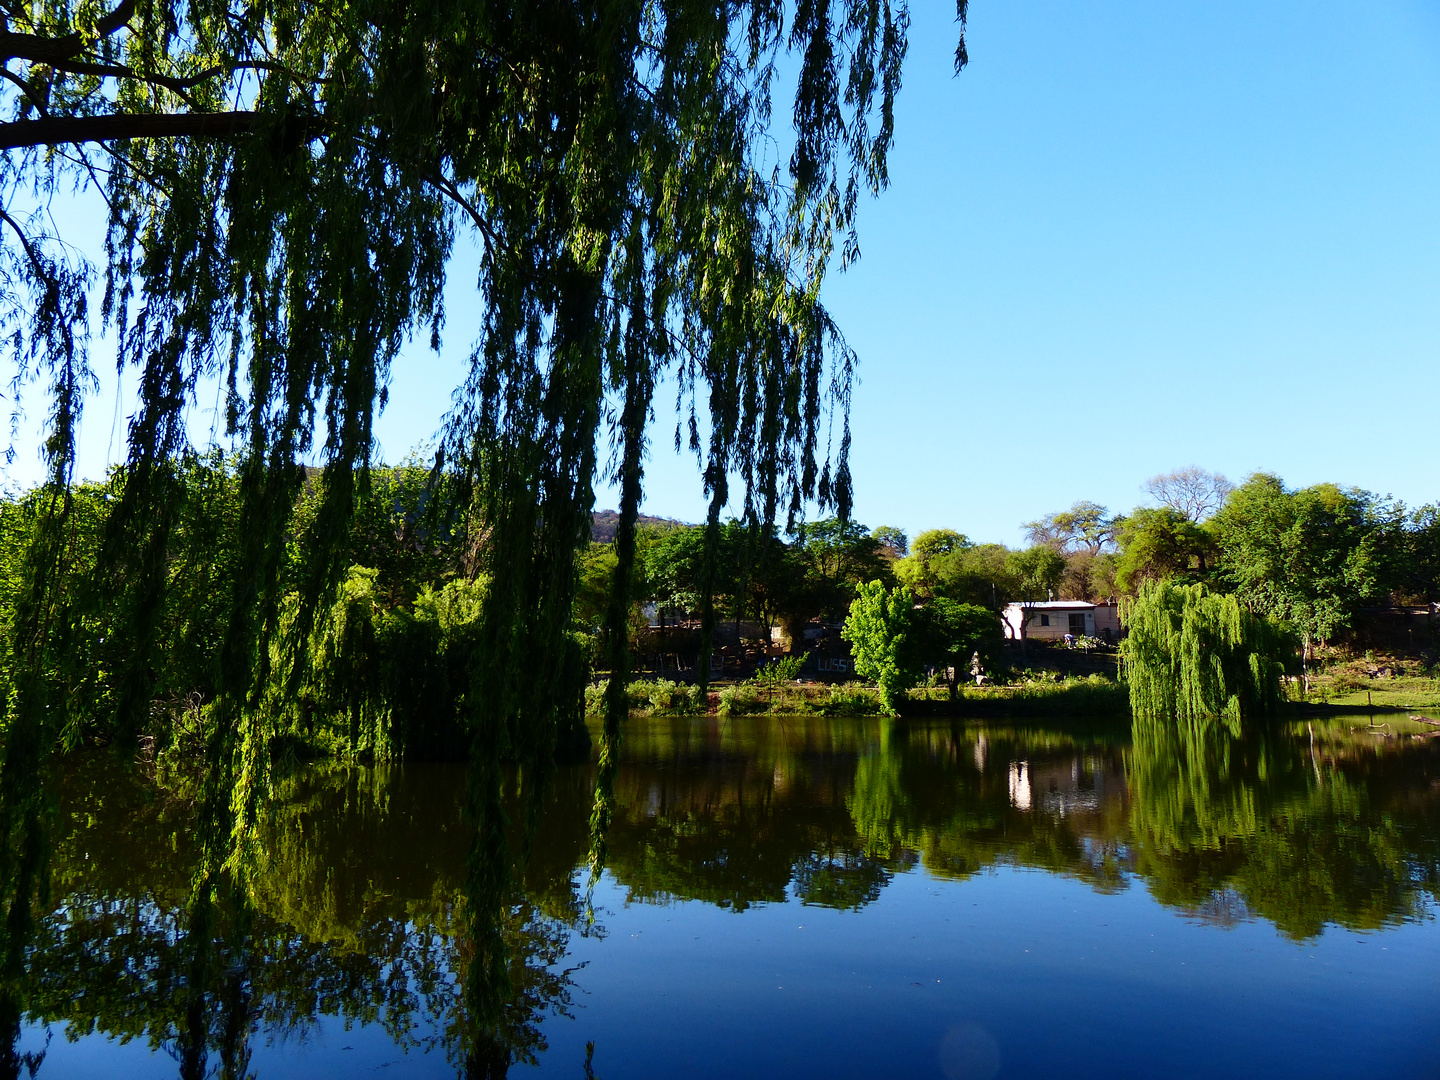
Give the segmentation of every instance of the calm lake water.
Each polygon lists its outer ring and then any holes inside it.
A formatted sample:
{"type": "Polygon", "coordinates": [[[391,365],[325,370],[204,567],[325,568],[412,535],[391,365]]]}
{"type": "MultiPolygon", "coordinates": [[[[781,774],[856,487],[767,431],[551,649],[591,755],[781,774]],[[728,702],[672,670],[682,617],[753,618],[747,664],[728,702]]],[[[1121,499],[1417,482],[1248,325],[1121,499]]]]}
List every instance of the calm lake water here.
{"type": "Polygon", "coordinates": [[[1041,727],[769,718],[633,720],[626,739],[603,877],[587,887],[593,766],[564,769],[535,801],[518,779],[509,798],[520,848],[527,805],[537,808],[499,936],[508,944],[512,992],[498,1028],[476,1036],[462,989],[481,952],[462,918],[470,837],[462,822],[464,769],[421,765],[386,768],[307,767],[291,777],[261,837],[248,910],[197,929],[185,916],[194,856],[189,803],[105,758],[71,762],[56,783],[51,888],[19,992],[21,1066],[41,1078],[96,1076],[416,1077],[480,1075],[638,1077],[1032,1077],[1055,1073],[1111,1076],[1440,1077],[1440,739],[1369,733],[1364,718],[1294,726],[1256,741],[1186,743],[1116,727],[1041,727]]]}

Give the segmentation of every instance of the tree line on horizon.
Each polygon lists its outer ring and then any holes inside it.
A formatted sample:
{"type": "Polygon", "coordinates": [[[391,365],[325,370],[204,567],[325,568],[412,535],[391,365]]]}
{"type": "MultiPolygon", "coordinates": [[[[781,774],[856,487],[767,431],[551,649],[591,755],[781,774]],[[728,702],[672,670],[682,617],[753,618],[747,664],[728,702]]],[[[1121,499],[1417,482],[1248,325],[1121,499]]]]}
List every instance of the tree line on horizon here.
{"type": "MultiPolygon", "coordinates": [[[[1151,482],[1157,504],[1120,516],[1086,501],[1028,524],[1028,547],[975,542],[955,530],[935,529],[908,538],[902,530],[828,518],[799,524],[788,534],[735,519],[722,524],[708,598],[713,632],[723,619],[780,628],[799,651],[807,624],[844,624],[858,597],[899,596],[892,609],[918,613],[909,634],[910,667],[959,667],[977,649],[992,657],[1006,604],[1133,595],[1147,582],[1193,583],[1236,598],[1248,611],[1286,623],[1311,642],[1332,639],[1363,606],[1440,598],[1440,512],[1432,505],[1414,511],[1362,491],[1327,485],[1292,490],[1267,473],[1233,487],[1219,477],[1189,470],[1151,482]]],[[[434,497],[432,471],[410,462],[374,470],[354,494],[342,578],[306,634],[298,667],[284,662],[277,639],[264,700],[295,744],[342,755],[463,756],[469,666],[491,586],[481,521],[434,497]]],[[[216,693],[215,672],[224,644],[223,598],[235,588],[241,538],[239,473],[214,454],[190,459],[170,476],[175,522],[167,549],[149,572],[163,576],[163,604],[146,607],[153,578],[110,570],[103,556],[123,478],[73,485],[68,560],[58,590],[68,598],[68,660],[47,673],[65,703],[67,740],[157,734],[161,745],[199,744],[200,715],[216,693]]],[[[631,639],[644,632],[646,607],[704,630],[706,528],[660,521],[637,529],[631,639]]],[[[614,543],[583,538],[576,559],[576,598],[569,620],[567,661],[577,692],[603,666],[605,623],[617,557],[614,543]]],[[[26,594],[25,538],[43,514],[44,488],[0,500],[0,623],[9,635],[26,594]]],[[[283,625],[307,584],[304,552],[325,501],[325,477],[316,471],[301,489],[279,577],[283,625]]],[[[578,700],[561,730],[578,747],[587,744],[578,700]]]]}
{"type": "MultiPolygon", "coordinates": [[[[1351,626],[1358,611],[1366,606],[1424,605],[1440,598],[1440,503],[1409,510],[1403,503],[1362,490],[1327,483],[1296,489],[1272,473],[1256,473],[1237,487],[1218,474],[1191,467],[1152,478],[1144,487],[1155,503],[1120,515],[1088,500],[1023,525],[1028,544],[1021,548],[975,540],[952,528],[928,529],[910,538],[903,529],[826,519],[797,526],[786,540],[776,532],[758,539],[738,522],[730,522],[715,596],[725,612],[793,630],[813,619],[841,623],[861,585],[871,581],[907,589],[921,606],[938,597],[1001,612],[1009,604],[1052,599],[1090,601],[1134,597],[1145,583],[1169,580],[1238,596],[1248,610],[1284,621],[1313,642],[1327,641],[1351,626]]],[[[642,531],[645,577],[638,598],[686,616],[698,607],[700,527],[662,520],[642,531]]],[[[585,565],[593,568],[609,558],[605,544],[591,544],[585,565]]]]}

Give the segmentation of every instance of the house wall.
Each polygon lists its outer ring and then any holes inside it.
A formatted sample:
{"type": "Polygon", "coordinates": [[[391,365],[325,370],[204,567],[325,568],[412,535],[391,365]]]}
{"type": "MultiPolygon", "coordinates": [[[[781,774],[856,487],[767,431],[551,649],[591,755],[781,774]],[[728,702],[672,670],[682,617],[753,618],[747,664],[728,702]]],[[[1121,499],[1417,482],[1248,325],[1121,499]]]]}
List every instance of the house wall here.
{"type": "Polygon", "coordinates": [[[1094,610],[1095,622],[1095,631],[1094,636],[1113,642],[1118,642],[1121,636],[1121,626],[1118,611],[1118,604],[1098,604],[1094,610]]]}
{"type": "MultiPolygon", "coordinates": [[[[1084,635],[1097,637],[1095,611],[1089,607],[1077,608],[1031,610],[1025,637],[1036,640],[1061,640],[1070,631],[1069,616],[1073,613],[1083,614],[1085,618],[1084,635]]],[[[1009,605],[1004,614],[1007,636],[1014,640],[1020,639],[1019,629],[1023,609],[1018,605],[1009,605]]]]}

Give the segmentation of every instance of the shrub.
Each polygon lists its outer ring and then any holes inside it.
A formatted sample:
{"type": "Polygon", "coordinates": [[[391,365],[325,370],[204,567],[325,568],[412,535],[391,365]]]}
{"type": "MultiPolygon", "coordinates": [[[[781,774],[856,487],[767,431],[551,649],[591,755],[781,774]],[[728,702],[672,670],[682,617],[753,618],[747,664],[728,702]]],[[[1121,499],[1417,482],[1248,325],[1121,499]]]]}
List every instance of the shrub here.
{"type": "Polygon", "coordinates": [[[787,656],[774,659],[755,673],[753,680],[757,684],[772,688],[797,679],[809,656],[808,652],[797,656],[787,656]]]}
{"type": "Polygon", "coordinates": [[[692,715],[698,710],[694,688],[663,679],[649,684],[648,703],[652,713],[659,715],[692,715]]]}
{"type": "Polygon", "coordinates": [[[754,686],[749,683],[744,683],[739,685],[726,688],[720,691],[718,711],[721,716],[743,715],[766,712],[768,704],[760,699],[754,686]]]}
{"type": "Polygon", "coordinates": [[[584,692],[585,710],[587,715],[596,716],[603,715],[606,683],[587,685],[584,692]]]}
{"type": "Polygon", "coordinates": [[[879,692],[858,682],[836,684],[831,687],[829,700],[822,705],[822,711],[827,715],[842,716],[860,716],[877,715],[885,711],[879,692]]]}

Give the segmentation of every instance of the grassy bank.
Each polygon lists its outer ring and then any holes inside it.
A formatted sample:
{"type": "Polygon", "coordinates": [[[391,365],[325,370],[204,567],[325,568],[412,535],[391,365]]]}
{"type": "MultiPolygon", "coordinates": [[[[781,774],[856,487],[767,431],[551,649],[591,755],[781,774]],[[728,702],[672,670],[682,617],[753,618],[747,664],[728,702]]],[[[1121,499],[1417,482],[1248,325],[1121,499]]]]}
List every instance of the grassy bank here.
{"type": "Polygon", "coordinates": [[[1367,709],[1429,711],[1440,709],[1440,666],[1429,665],[1422,659],[1372,653],[1371,655],[1328,662],[1320,673],[1311,677],[1309,694],[1299,703],[1305,706],[1322,706],[1328,710],[1363,711],[1367,709]]]}
{"type": "MultiPolygon", "coordinates": [[[[841,717],[879,716],[885,712],[877,689],[861,684],[787,683],[769,687],[752,682],[714,686],[703,702],[688,685],[661,680],[632,682],[628,689],[631,716],[685,715],[739,716],[765,714],[805,714],[841,717]]],[[[962,688],[953,700],[945,687],[911,690],[900,712],[906,716],[1056,716],[1128,714],[1127,688],[1112,680],[1095,674],[1085,678],[1046,679],[1020,682],[1012,685],[962,688]]],[[[594,716],[601,712],[603,689],[592,686],[587,693],[587,713],[594,716]]]]}

